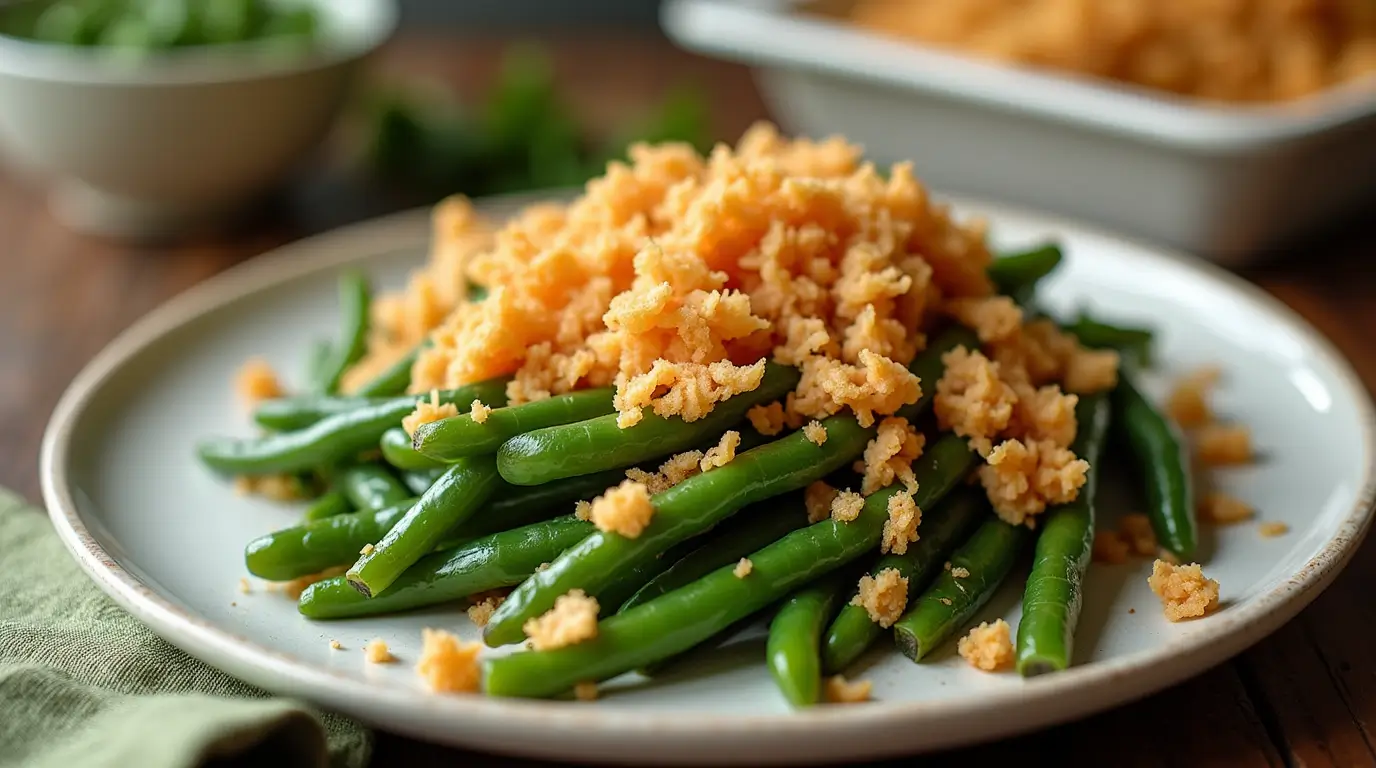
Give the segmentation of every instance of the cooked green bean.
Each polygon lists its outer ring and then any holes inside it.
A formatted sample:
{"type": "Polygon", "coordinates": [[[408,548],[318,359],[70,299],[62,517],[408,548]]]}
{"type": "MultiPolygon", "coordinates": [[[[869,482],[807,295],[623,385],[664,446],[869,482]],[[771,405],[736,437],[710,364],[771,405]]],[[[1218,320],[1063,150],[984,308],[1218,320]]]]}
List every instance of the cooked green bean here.
{"type": "Polygon", "coordinates": [[[1066,330],[1076,336],[1084,346],[1095,348],[1112,348],[1132,357],[1134,362],[1139,365],[1151,365],[1154,333],[1148,329],[1115,325],[1096,320],[1082,311],[1075,322],[1066,326],[1066,330]]]}
{"type": "Polygon", "coordinates": [[[332,489],[320,496],[309,505],[303,514],[304,520],[309,521],[318,520],[355,511],[355,509],[343,493],[338,490],[332,489]]]}
{"type": "MultiPolygon", "coordinates": [[[[308,391],[318,394],[326,392],[328,385],[328,376],[327,369],[334,354],[332,344],[324,339],[313,342],[309,350],[306,362],[306,378],[308,391]]],[[[281,427],[288,429],[293,427],[281,427]]]]}
{"type": "MultiPolygon", "coordinates": [[[[829,519],[795,531],[750,556],[752,571],[742,579],[734,575],[732,566],[724,566],[703,578],[601,622],[595,639],[553,650],[517,653],[486,661],[486,692],[499,696],[545,697],[558,694],[583,681],[599,681],[685,652],[786,595],[791,590],[857,559],[877,547],[888,515],[887,500],[901,488],[892,485],[869,496],[857,518],[846,524],[829,519]]],[[[921,507],[931,506],[966,476],[975,462],[963,439],[948,435],[933,443],[914,464],[920,485],[915,499],[921,507]]]]}
{"type": "Polygon", "coordinates": [[[1083,601],[1083,581],[1092,553],[1095,524],[1095,496],[1099,474],[1098,467],[1110,420],[1109,398],[1105,393],[1081,397],[1076,409],[1077,435],[1072,449],[1078,457],[1090,463],[1091,469],[1075,500],[1047,511],[1039,527],[1032,569],[1025,584],[1021,618],[1017,630],[1017,670],[1025,677],[1064,669],[1070,665],[1074,635],[1083,601]]]}
{"type": "Polygon", "coordinates": [[[339,491],[343,493],[354,508],[363,511],[374,511],[395,505],[413,496],[396,476],[385,467],[375,463],[357,463],[345,467],[334,473],[333,479],[339,491]]]}
{"type": "MultiPolygon", "coordinates": [[[[919,594],[932,580],[954,549],[970,535],[989,510],[982,489],[959,489],[949,495],[932,511],[924,514],[918,541],[910,545],[904,554],[886,554],[879,558],[869,571],[875,577],[883,570],[894,569],[908,581],[909,594],[919,594]]],[[[856,661],[873,643],[884,630],[871,619],[865,607],[846,602],[828,629],[822,647],[824,667],[828,673],[839,673],[856,661]]]]}
{"type": "Polygon", "coordinates": [[[807,512],[800,494],[792,493],[755,504],[741,511],[704,536],[704,542],[675,561],[636,592],[620,606],[619,611],[623,612],[696,580],[725,565],[736,563],[742,558],[791,532],[807,524],[807,512]]]}
{"type": "Polygon", "coordinates": [[[384,460],[390,465],[403,470],[418,471],[442,469],[447,466],[447,462],[440,461],[421,454],[413,448],[412,439],[401,427],[395,427],[383,433],[379,443],[384,460]]]}
{"type": "Polygon", "coordinates": [[[370,551],[363,553],[346,574],[347,580],[365,595],[370,597],[381,594],[408,568],[438,545],[447,533],[478,511],[502,483],[491,457],[472,457],[455,463],[438,479],[370,551]]]}
{"type": "Polygon", "coordinates": [[[325,395],[337,393],[340,380],[346,370],[365,353],[370,319],[371,293],[366,277],[350,270],[339,277],[339,293],[342,321],[342,331],[340,339],[331,346],[331,355],[322,365],[319,374],[325,395]]]}
{"type": "MultiPolygon", "coordinates": [[[[213,470],[234,474],[262,474],[299,471],[351,461],[361,453],[376,449],[383,433],[397,425],[415,408],[418,397],[388,399],[374,405],[367,405],[327,416],[304,429],[257,438],[215,438],[201,442],[197,448],[201,460],[213,470]]],[[[495,379],[439,393],[440,402],[467,403],[476,397],[491,397],[505,402],[505,380],[495,379]]]]}
{"type": "Polygon", "coordinates": [[[485,628],[484,637],[489,645],[502,645],[523,639],[523,623],[551,608],[556,598],[576,587],[593,595],[618,576],[694,535],[700,534],[747,505],[805,486],[858,457],[877,429],[860,427],[853,415],[846,413],[823,421],[829,436],[822,446],[815,445],[800,431],[736,456],[729,464],[687,479],[652,498],[654,516],[636,539],[598,530],[549,566],[519,586],[506,600],[485,628]]]}
{"type": "Polygon", "coordinates": [[[1160,545],[1183,562],[1191,562],[1197,543],[1197,536],[1192,479],[1186,445],[1178,427],[1143,396],[1136,386],[1129,366],[1124,366],[1112,397],[1114,429],[1121,433],[1144,483],[1147,500],[1147,512],[1160,545]]]}
{"type": "Polygon", "coordinates": [[[615,390],[610,387],[575,392],[514,406],[494,408],[481,423],[465,414],[422,425],[413,436],[413,446],[419,453],[437,460],[453,460],[467,456],[494,453],[510,438],[538,429],[576,423],[614,413],[613,398],[615,390]]]}
{"type": "Polygon", "coordinates": [[[1021,294],[1030,294],[1039,281],[1056,269],[1063,257],[1060,247],[1055,243],[1047,243],[1025,251],[1004,255],[992,261],[986,270],[999,292],[1016,298],[1021,294]]]}
{"type": "Polygon", "coordinates": [[[909,603],[909,609],[893,626],[896,643],[900,651],[914,661],[919,661],[947,639],[973,616],[988,600],[1011,570],[1029,534],[1026,526],[1012,525],[990,515],[971,537],[952,554],[950,561],[952,568],[937,575],[936,579],[916,600],[909,603]]]}
{"type": "Polygon", "coordinates": [[[663,418],[647,410],[640,422],[626,429],[617,427],[618,414],[611,414],[575,423],[539,429],[513,437],[502,444],[497,456],[499,470],[506,481],[518,485],[534,485],[576,475],[637,464],[691,448],[709,438],[720,434],[743,419],[750,407],[782,398],[797,385],[800,375],[797,369],[770,363],[759,386],[755,390],[737,395],[717,404],[707,416],[688,423],[677,417],[663,418]]]}
{"type": "Polygon", "coordinates": [[[436,468],[404,471],[401,476],[403,484],[415,494],[422,495],[443,475],[448,466],[436,468]]]}
{"type": "MultiPolygon", "coordinates": [[[[252,417],[257,424],[267,429],[277,431],[292,431],[306,428],[330,416],[371,406],[375,406],[394,400],[388,399],[315,395],[300,395],[264,400],[255,407],[252,417]]],[[[414,408],[415,398],[407,398],[408,403],[414,408]]]]}
{"type": "Polygon", "coordinates": [[[525,579],[543,563],[551,561],[566,549],[587,536],[594,529],[591,523],[566,515],[560,517],[485,536],[455,548],[427,555],[405,571],[385,592],[370,598],[355,589],[345,578],[337,577],[312,584],[301,596],[298,607],[301,614],[314,619],[332,619],[384,614],[455,601],[479,592],[514,585],[525,579]]]}
{"type": "Polygon", "coordinates": [[[820,698],[821,676],[820,640],[822,632],[848,587],[846,569],[838,569],[788,596],[769,626],[766,647],[767,665],[777,686],[791,705],[800,708],[816,704],[820,698]]]}
{"type": "Polygon", "coordinates": [[[415,349],[407,353],[372,379],[358,388],[354,393],[358,396],[381,397],[403,395],[410,386],[412,369],[421,349],[429,344],[423,343],[415,349]]]}

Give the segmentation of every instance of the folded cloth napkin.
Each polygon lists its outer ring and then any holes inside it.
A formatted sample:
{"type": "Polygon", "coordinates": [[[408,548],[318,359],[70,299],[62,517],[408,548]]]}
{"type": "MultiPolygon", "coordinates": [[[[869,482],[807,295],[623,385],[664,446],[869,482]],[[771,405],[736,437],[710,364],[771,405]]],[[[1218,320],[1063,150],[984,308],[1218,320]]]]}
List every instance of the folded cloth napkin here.
{"type": "Polygon", "coordinates": [[[7,490],[0,489],[0,567],[7,585],[0,593],[0,765],[30,768],[126,768],[184,768],[194,766],[337,766],[362,768],[370,758],[373,737],[366,729],[347,719],[266,694],[191,657],[161,639],[108,599],[83,573],[61,545],[46,516],[7,490]]]}

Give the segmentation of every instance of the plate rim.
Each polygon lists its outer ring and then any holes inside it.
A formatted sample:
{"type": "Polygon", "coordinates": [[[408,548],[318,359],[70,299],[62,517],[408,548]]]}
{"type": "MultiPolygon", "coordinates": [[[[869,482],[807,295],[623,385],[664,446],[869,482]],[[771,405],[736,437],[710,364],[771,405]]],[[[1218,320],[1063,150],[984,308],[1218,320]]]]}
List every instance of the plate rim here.
{"type": "MultiPolygon", "coordinates": [[[[1296,572],[1242,606],[1216,617],[1207,629],[1123,657],[1026,680],[1017,688],[981,692],[938,703],[882,701],[864,705],[756,715],[684,714],[583,706],[568,702],[431,694],[420,689],[365,683],[241,637],[168,599],[115,561],[89,531],[74,500],[69,475],[74,426],[104,383],[147,347],[191,321],[244,299],[255,291],[366,259],[382,250],[363,246],[373,241],[395,251],[401,233],[415,233],[420,247],[429,241],[431,208],[419,208],[374,218],[295,241],[234,266],[170,298],[125,329],[84,366],[64,392],[45,429],[40,456],[41,494],[59,538],[90,578],[114,600],[160,636],[207,663],[279,695],[300,696],[372,724],[432,741],[537,757],[571,757],[558,739],[576,740],[600,759],[645,760],[645,747],[706,733],[717,743],[692,749],[693,754],[657,752],[657,762],[722,760],[711,748],[799,738],[816,743],[822,733],[885,733],[890,740],[849,739],[814,754],[816,760],[908,754],[1004,738],[1098,712],[1156,692],[1224,662],[1287,623],[1333,582],[1363,541],[1371,525],[1376,494],[1376,468],[1368,462],[1356,497],[1327,541],[1296,572]],[[548,737],[514,742],[440,734],[427,725],[437,717],[462,719],[470,732],[489,725],[493,734],[524,727],[548,737]],[[946,723],[978,717],[980,727],[892,739],[926,717],[946,723]],[[989,709],[1019,708],[1019,717],[987,718],[989,709]],[[388,711],[410,716],[420,710],[422,718],[387,717],[388,711]],[[598,741],[618,739],[610,748],[598,741]]],[[[1376,407],[1352,365],[1322,333],[1274,296],[1223,268],[1160,246],[1031,209],[971,197],[939,195],[956,209],[975,208],[990,222],[1006,215],[1032,220],[1047,228],[1116,241],[1152,260],[1172,261],[1244,295],[1300,334],[1309,350],[1335,371],[1337,383],[1356,407],[1367,456],[1376,456],[1376,407]]],[[[500,212],[559,193],[548,191],[473,200],[482,213],[500,212]]],[[[796,765],[797,754],[779,756],[796,765]]]]}

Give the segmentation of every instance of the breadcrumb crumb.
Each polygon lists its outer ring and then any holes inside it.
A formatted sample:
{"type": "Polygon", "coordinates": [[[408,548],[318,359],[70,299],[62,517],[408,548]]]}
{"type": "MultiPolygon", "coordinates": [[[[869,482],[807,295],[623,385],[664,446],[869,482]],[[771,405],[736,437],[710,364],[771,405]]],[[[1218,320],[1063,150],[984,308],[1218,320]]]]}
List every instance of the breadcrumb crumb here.
{"type": "Polygon", "coordinates": [[[291,599],[295,600],[299,599],[301,595],[310,585],[323,580],[344,574],[348,570],[348,566],[339,566],[326,569],[318,573],[306,575],[295,579],[283,582],[269,582],[266,587],[268,591],[280,591],[291,599]]]}
{"type": "Polygon", "coordinates": [[[1168,415],[1181,427],[1189,429],[1205,425],[1213,420],[1213,415],[1208,403],[1208,396],[1220,377],[1218,369],[1210,367],[1197,370],[1178,381],[1166,399],[1165,408],[1168,415]]]}
{"type": "Polygon", "coordinates": [[[917,487],[916,479],[911,465],[913,461],[920,457],[925,445],[925,436],[915,430],[906,419],[899,417],[890,417],[881,421],[876,436],[867,444],[863,457],[863,470],[862,493],[866,496],[890,485],[896,480],[901,481],[909,493],[915,492],[917,487]]]}
{"type": "Polygon", "coordinates": [[[299,478],[285,474],[270,474],[266,475],[236,475],[233,481],[234,493],[243,496],[259,496],[273,501],[284,502],[301,501],[305,496],[305,489],[299,478]]]}
{"type": "Polygon", "coordinates": [[[1131,553],[1131,545],[1119,532],[1110,530],[1100,530],[1095,533],[1092,552],[1092,561],[1108,564],[1121,564],[1127,562],[1131,553]]]}
{"type": "Polygon", "coordinates": [[[575,503],[574,517],[579,520],[588,521],[591,519],[591,510],[592,506],[590,501],[584,500],[580,500],[575,503]]]}
{"type": "Polygon", "coordinates": [[[978,475],[998,516],[1011,524],[1030,523],[1033,517],[1043,512],[1049,504],[1060,504],[1073,501],[1086,481],[1089,464],[1068,450],[1049,441],[1031,441],[1007,440],[996,446],[989,454],[986,465],[979,468],[978,475]]]}
{"type": "Polygon", "coordinates": [[[839,492],[832,502],[830,513],[832,519],[842,523],[849,523],[857,518],[864,506],[864,499],[860,494],[848,490],[839,492]]]}
{"type": "Polygon", "coordinates": [[[627,478],[645,485],[651,495],[660,493],[701,472],[704,455],[702,451],[692,450],[673,455],[662,464],[657,472],[650,472],[634,467],[626,470],[627,478]]]}
{"type": "Polygon", "coordinates": [[[906,491],[897,491],[887,501],[888,519],[884,522],[881,544],[881,553],[905,554],[909,544],[918,540],[918,531],[922,513],[913,500],[910,493],[906,491]]]}
{"type": "Polygon", "coordinates": [[[334,650],[343,650],[344,648],[338,640],[332,639],[328,641],[330,648],[334,650]]]}
{"type": "Polygon", "coordinates": [[[1146,580],[1150,588],[1161,600],[1165,617],[1170,621],[1174,622],[1203,616],[1217,607],[1219,602],[1219,586],[1217,582],[1204,576],[1199,564],[1175,565],[1159,559],[1153,563],[1152,575],[1146,580]]]}
{"type": "Polygon", "coordinates": [[[971,666],[986,672],[992,672],[1013,667],[1014,651],[1010,627],[1001,617],[992,623],[984,622],[973,628],[957,642],[957,651],[971,666]]]}
{"type": "Polygon", "coordinates": [[[428,628],[422,628],[422,647],[415,670],[431,690],[437,692],[475,692],[479,690],[481,677],[477,659],[483,647],[480,642],[464,643],[447,631],[428,628]]]}
{"type": "Polygon", "coordinates": [[[250,407],[264,400],[282,397],[286,393],[274,369],[263,358],[252,358],[244,363],[236,374],[235,389],[241,400],[250,407]]]}
{"type": "Polygon", "coordinates": [[[780,433],[786,425],[783,403],[776,401],[765,405],[757,405],[748,410],[746,415],[753,428],[763,436],[774,436],[780,433]]]}
{"type": "Polygon", "coordinates": [[[495,612],[505,600],[505,593],[483,593],[479,595],[475,595],[470,598],[471,603],[466,610],[467,617],[479,628],[486,626],[495,612]]]}
{"type": "Polygon", "coordinates": [[[742,558],[733,569],[733,574],[737,579],[742,579],[748,576],[753,570],[753,562],[748,558],[742,558]]]}
{"type": "Polygon", "coordinates": [[[992,440],[1009,426],[1017,397],[1012,387],[1001,379],[999,364],[991,361],[978,351],[971,351],[962,346],[943,354],[942,359],[946,369],[936,385],[933,408],[942,429],[951,431],[970,440],[971,446],[982,455],[987,455],[992,449],[992,440]]]}
{"type": "Polygon", "coordinates": [[[950,569],[950,572],[953,578],[966,578],[970,576],[970,571],[966,568],[957,566],[950,569]]]}
{"type": "Polygon", "coordinates": [[[983,344],[1008,339],[1020,332],[1023,320],[1023,311],[1008,296],[990,296],[992,297],[955,299],[946,303],[945,310],[962,324],[974,330],[983,344]]]}
{"type": "Polygon", "coordinates": [[[470,417],[474,423],[485,423],[489,415],[493,409],[485,405],[478,398],[472,401],[470,408],[470,417]]]}
{"type": "Polygon", "coordinates": [[[1245,464],[1252,462],[1253,454],[1249,429],[1245,426],[1210,423],[1200,427],[1193,435],[1198,460],[1205,466],[1221,466],[1245,464]]]}
{"type": "Polygon", "coordinates": [[[374,551],[375,547],[372,543],[368,543],[363,546],[360,550],[359,555],[366,555],[370,554],[374,551]]]}
{"type": "Polygon", "coordinates": [[[707,451],[700,461],[700,469],[704,472],[714,468],[724,466],[735,458],[735,452],[740,442],[740,433],[733,430],[727,430],[722,436],[718,444],[707,451]]]}
{"type": "Polygon", "coordinates": [[[1242,522],[1252,519],[1255,515],[1255,510],[1247,503],[1233,496],[1220,492],[1215,491],[1207,493],[1200,501],[1199,508],[1199,516],[1202,520],[1217,525],[1228,525],[1242,522]]]}
{"type": "Polygon", "coordinates": [[[415,431],[422,425],[458,415],[458,408],[452,403],[440,403],[438,389],[431,389],[428,400],[418,400],[415,410],[402,419],[402,427],[409,436],[414,436],[415,431]]]}
{"type": "Polygon", "coordinates": [[[811,442],[818,446],[824,445],[828,436],[827,430],[819,421],[813,420],[803,427],[803,431],[806,438],[811,442]]]}
{"type": "Polygon", "coordinates": [[[1269,538],[1282,536],[1289,532],[1290,528],[1286,523],[1280,522],[1273,521],[1261,523],[1258,527],[1258,532],[1262,537],[1269,538]]]}
{"type": "Polygon", "coordinates": [[[858,582],[858,592],[851,600],[852,605],[863,607],[873,622],[886,629],[890,627],[902,616],[908,601],[908,580],[896,568],[885,568],[876,575],[864,574],[858,582]]]}
{"type": "Polygon", "coordinates": [[[599,691],[596,681],[584,681],[577,683],[574,687],[574,696],[577,701],[592,701],[597,699],[599,691]]]}
{"type": "Polygon", "coordinates": [[[1123,515],[1119,521],[1119,527],[1120,535],[1125,542],[1129,544],[1133,553],[1141,557],[1152,557],[1156,555],[1159,548],[1156,536],[1149,518],[1145,514],[1134,513],[1123,515]]]}
{"type": "Polygon", "coordinates": [[[589,518],[599,530],[616,533],[630,539],[637,538],[650,522],[654,514],[654,508],[647,488],[644,484],[627,479],[616,487],[609,490],[590,503],[589,518]]]}
{"type": "Polygon", "coordinates": [[[839,494],[839,491],[822,481],[815,481],[805,488],[804,501],[808,516],[809,525],[823,521],[830,516],[833,503],[839,494]]]}
{"type": "Polygon", "coordinates": [[[396,657],[391,652],[387,643],[381,639],[373,639],[366,644],[365,649],[365,658],[367,662],[377,664],[390,663],[396,661],[396,657]]]}
{"type": "Polygon", "coordinates": [[[247,578],[241,577],[238,582],[238,588],[240,593],[245,594],[250,594],[252,590],[251,585],[247,578]]]}
{"type": "Polygon", "coordinates": [[[549,650],[564,647],[595,638],[598,633],[597,619],[599,610],[597,599],[588,596],[580,589],[574,589],[556,599],[554,606],[546,613],[525,622],[523,629],[535,650],[549,650]]]}
{"type": "Polygon", "coordinates": [[[869,700],[872,693],[872,681],[866,680],[848,681],[845,676],[839,674],[827,678],[824,687],[824,697],[827,702],[840,704],[853,703],[861,703],[869,700]]]}

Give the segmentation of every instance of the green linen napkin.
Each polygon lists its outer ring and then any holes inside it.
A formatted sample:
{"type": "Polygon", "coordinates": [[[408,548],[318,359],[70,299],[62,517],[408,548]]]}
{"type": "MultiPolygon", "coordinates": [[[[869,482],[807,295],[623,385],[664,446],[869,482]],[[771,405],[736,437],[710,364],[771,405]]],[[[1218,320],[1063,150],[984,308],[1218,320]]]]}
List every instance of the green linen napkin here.
{"type": "Polygon", "coordinates": [[[7,587],[0,591],[0,765],[28,768],[125,768],[169,768],[253,766],[334,766],[362,768],[371,756],[372,735],[358,724],[336,715],[320,713],[299,702],[274,698],[191,657],[161,639],[108,599],[84,574],[61,545],[46,516],[9,491],[0,488],[0,565],[7,587]]]}

